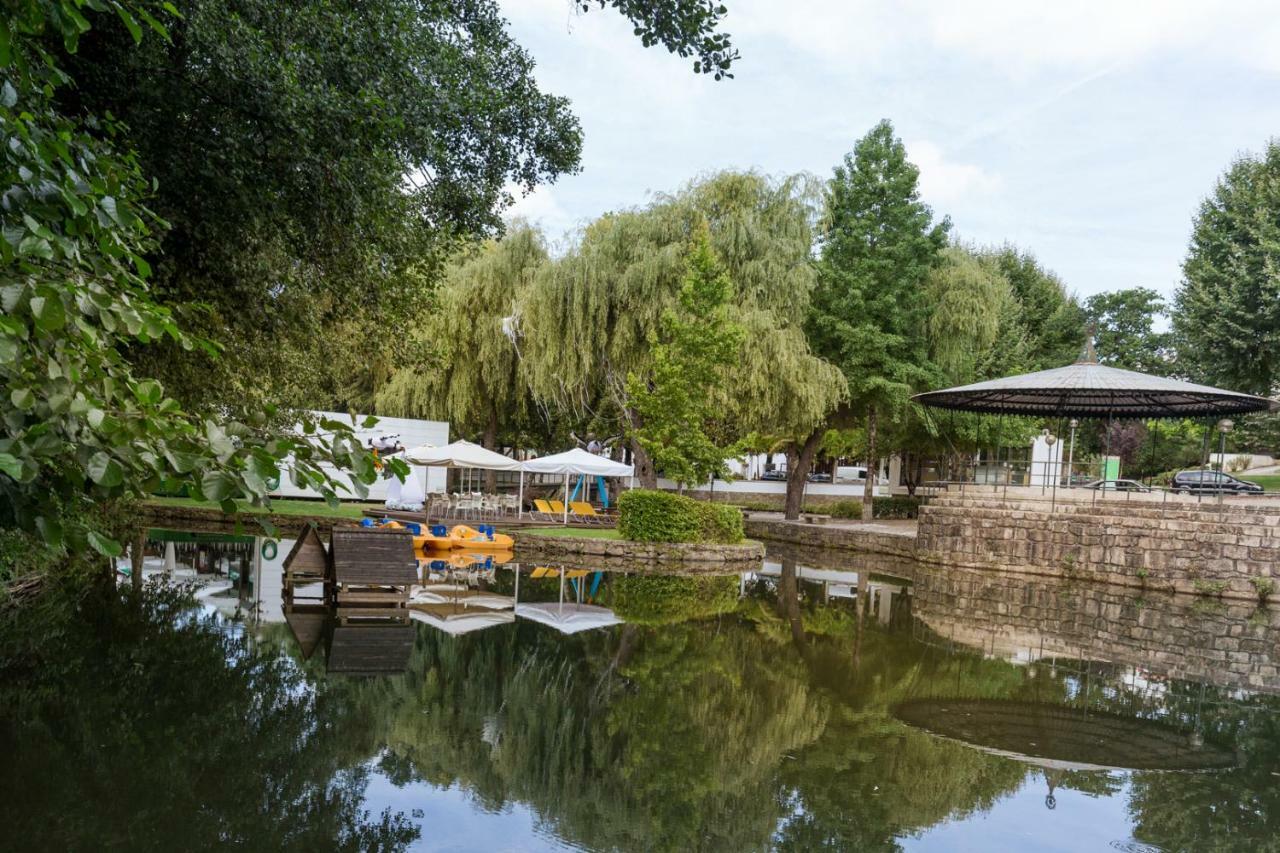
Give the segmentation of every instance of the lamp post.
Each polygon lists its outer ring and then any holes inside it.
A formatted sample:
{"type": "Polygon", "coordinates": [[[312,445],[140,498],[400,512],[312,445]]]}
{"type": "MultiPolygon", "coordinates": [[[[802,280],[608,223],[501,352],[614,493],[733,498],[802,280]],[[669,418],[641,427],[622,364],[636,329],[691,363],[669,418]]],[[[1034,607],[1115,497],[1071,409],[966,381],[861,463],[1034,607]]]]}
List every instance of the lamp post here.
{"type": "Polygon", "coordinates": [[[1078,419],[1073,418],[1069,421],[1070,433],[1069,453],[1068,460],[1066,485],[1069,489],[1072,485],[1071,478],[1073,467],[1074,448],[1076,432],[1079,425],[1078,419]]]}
{"type": "MultiPolygon", "coordinates": [[[[1231,431],[1234,425],[1233,421],[1227,417],[1218,422],[1217,427],[1220,437],[1219,463],[1220,473],[1225,474],[1225,443],[1227,434],[1231,431]]],[[[1221,488],[1218,489],[1218,502],[1222,503],[1224,490],[1221,488]]]]}
{"type": "MultiPolygon", "coordinates": [[[[1055,465],[1054,456],[1054,446],[1059,439],[1047,428],[1042,431],[1042,435],[1048,452],[1048,456],[1045,463],[1046,467],[1045,475],[1042,479],[1042,496],[1048,486],[1050,478],[1049,472],[1056,468],[1060,469],[1060,465],[1055,465]]],[[[1060,476],[1060,471],[1055,471],[1053,478],[1054,486],[1060,476]]]]}

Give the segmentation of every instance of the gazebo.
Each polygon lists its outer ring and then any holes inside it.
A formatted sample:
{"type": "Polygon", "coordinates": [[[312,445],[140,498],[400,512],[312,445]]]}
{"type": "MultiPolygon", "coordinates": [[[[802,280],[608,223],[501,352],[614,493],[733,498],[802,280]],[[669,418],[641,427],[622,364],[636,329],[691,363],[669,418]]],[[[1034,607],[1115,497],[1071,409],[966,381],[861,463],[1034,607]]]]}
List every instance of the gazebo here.
{"type": "Polygon", "coordinates": [[[1280,404],[1271,399],[1099,364],[1090,336],[1079,360],[1067,366],[918,394],[911,399],[923,405],[942,409],[999,415],[1106,419],[1155,419],[1233,416],[1253,412],[1278,410],[1280,404]]]}

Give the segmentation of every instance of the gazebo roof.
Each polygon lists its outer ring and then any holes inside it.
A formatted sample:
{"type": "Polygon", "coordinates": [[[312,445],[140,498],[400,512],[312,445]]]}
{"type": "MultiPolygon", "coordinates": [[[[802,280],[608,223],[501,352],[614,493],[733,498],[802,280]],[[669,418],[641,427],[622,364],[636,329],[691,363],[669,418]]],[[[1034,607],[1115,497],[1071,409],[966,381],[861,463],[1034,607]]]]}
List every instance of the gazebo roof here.
{"type": "Polygon", "coordinates": [[[1258,411],[1275,411],[1280,404],[1266,398],[1098,364],[1090,346],[1081,360],[1069,366],[1002,378],[915,395],[913,400],[932,407],[993,414],[1133,418],[1173,418],[1240,414],[1258,411]]]}

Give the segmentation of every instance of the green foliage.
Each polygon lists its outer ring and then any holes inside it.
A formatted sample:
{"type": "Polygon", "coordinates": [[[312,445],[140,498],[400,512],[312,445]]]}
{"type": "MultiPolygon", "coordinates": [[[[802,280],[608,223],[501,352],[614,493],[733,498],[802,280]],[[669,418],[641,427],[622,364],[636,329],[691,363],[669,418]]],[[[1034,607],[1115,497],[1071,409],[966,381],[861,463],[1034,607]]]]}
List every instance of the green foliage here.
{"type": "Polygon", "coordinates": [[[733,450],[718,443],[713,435],[714,421],[724,410],[733,390],[728,385],[731,366],[735,364],[744,341],[744,328],[732,319],[730,302],[733,286],[711,247],[706,223],[697,227],[689,253],[686,272],[679,294],[678,308],[668,310],[650,336],[652,366],[649,376],[628,375],[627,391],[640,424],[634,437],[651,457],[657,471],[681,484],[698,483],[727,474],[725,459],[733,450]]]}
{"type": "Polygon", "coordinates": [[[1269,577],[1256,576],[1249,579],[1254,588],[1260,602],[1265,603],[1269,597],[1274,593],[1276,587],[1274,579],[1269,577]]]}
{"type": "Polygon", "coordinates": [[[1276,271],[1280,264],[1280,141],[1270,140],[1261,155],[1239,157],[1220,178],[1209,197],[1203,201],[1195,220],[1181,285],[1175,298],[1174,329],[1176,334],[1179,370],[1200,380],[1244,392],[1266,395],[1272,393],[1280,380],[1280,277],[1276,271]]]}
{"type": "MultiPolygon", "coordinates": [[[[166,339],[176,346],[216,355],[217,346],[181,331],[171,311],[157,304],[149,282],[153,270],[147,259],[165,225],[147,206],[150,191],[133,152],[118,145],[125,129],[112,119],[74,119],[58,111],[55,100],[68,79],[35,36],[48,29],[59,33],[70,50],[88,29],[88,20],[63,8],[31,3],[21,26],[12,21],[0,115],[10,140],[0,157],[5,185],[5,225],[0,246],[0,372],[4,385],[0,406],[0,525],[39,532],[50,547],[114,556],[122,550],[109,531],[93,523],[94,505],[142,497],[159,488],[185,484],[192,494],[234,510],[236,498],[265,504],[268,482],[290,458],[292,478],[334,499],[336,486],[319,464],[325,460],[353,470],[357,485],[372,482],[377,472],[346,422],[306,423],[306,436],[268,429],[262,412],[242,421],[206,420],[188,412],[157,381],[134,372],[127,358],[166,339]]],[[[116,11],[148,20],[147,4],[129,4],[116,11]]]]}
{"type": "Polygon", "coordinates": [[[736,544],[744,538],[741,513],[736,507],[699,501],[673,493],[653,490],[634,489],[623,493],[618,502],[619,512],[618,531],[623,538],[634,541],[677,543],[695,543],[736,544]]]}
{"type": "Polygon", "coordinates": [[[432,351],[425,360],[403,364],[377,395],[378,412],[388,415],[447,419],[452,429],[464,436],[483,434],[483,445],[492,448],[502,434],[510,438],[534,412],[514,337],[521,304],[537,273],[549,260],[541,233],[526,224],[515,224],[500,241],[493,241],[459,257],[449,270],[431,314],[417,332],[432,351]]]}
{"type": "Polygon", "coordinates": [[[1171,369],[1171,334],[1154,331],[1154,321],[1165,314],[1164,303],[1159,293],[1148,288],[1137,287],[1096,294],[1086,301],[1085,310],[1089,320],[1096,326],[1095,346],[1100,363],[1156,375],[1166,375],[1171,369]]]}
{"type": "Polygon", "coordinates": [[[914,519],[918,517],[919,509],[923,502],[921,498],[903,495],[876,498],[873,503],[874,518],[889,519],[914,519]]]}
{"type": "Polygon", "coordinates": [[[987,370],[988,378],[1063,366],[1075,360],[1083,344],[1086,321],[1085,312],[1057,275],[1047,270],[1028,252],[1007,245],[1001,248],[979,251],[979,257],[999,272],[1009,282],[1014,298],[1002,323],[999,339],[1002,345],[995,350],[987,370]]]}
{"type": "Polygon", "coordinates": [[[727,13],[727,8],[716,0],[576,0],[586,12],[594,2],[601,7],[612,6],[635,24],[635,33],[646,48],[659,43],[683,58],[696,57],[693,66],[695,73],[712,74],[716,80],[733,77],[729,70],[733,61],[739,58],[738,51],[731,46],[729,34],[716,31],[727,13]]]}
{"type": "Polygon", "coordinates": [[[739,544],[745,539],[743,519],[741,512],[736,507],[702,501],[695,501],[695,512],[699,520],[700,538],[703,542],[718,544],[739,544]]]}
{"type": "Polygon", "coordinates": [[[947,219],[935,224],[931,209],[918,199],[918,169],[906,159],[906,150],[888,121],[882,121],[855,145],[829,181],[826,194],[825,223],[817,283],[808,324],[809,338],[817,354],[839,367],[848,383],[852,403],[860,412],[878,408],[890,412],[902,406],[911,393],[928,383],[926,327],[928,306],[924,298],[926,280],[938,263],[950,224],[947,219]]]}
{"type": "Polygon", "coordinates": [[[610,585],[611,595],[610,605],[616,614],[630,624],[658,626],[709,618],[732,612],[738,604],[739,580],[737,576],[694,577],[646,575],[617,576],[610,585]]]}
{"type": "MultiPolygon", "coordinates": [[[[732,320],[746,329],[744,345],[727,385],[734,389],[718,427],[724,443],[753,431],[770,434],[813,428],[845,393],[841,374],[811,354],[800,325],[814,280],[810,262],[813,217],[810,188],[800,177],[774,181],[757,174],[725,172],[706,177],[671,195],[662,195],[645,208],[610,214],[588,225],[563,258],[544,268],[530,294],[522,316],[521,352],[528,363],[531,389],[542,404],[575,416],[594,415],[607,435],[641,428],[627,392],[628,376],[649,380],[654,363],[649,338],[660,329],[667,312],[676,310],[686,272],[690,236],[705,221],[712,249],[732,285],[732,320]]],[[[646,483],[648,456],[636,442],[638,476],[646,483]]]]}
{"type": "Polygon", "coordinates": [[[843,499],[811,507],[804,507],[801,512],[810,512],[828,514],[835,518],[848,519],[858,519],[862,517],[863,502],[855,499],[843,499]]]}

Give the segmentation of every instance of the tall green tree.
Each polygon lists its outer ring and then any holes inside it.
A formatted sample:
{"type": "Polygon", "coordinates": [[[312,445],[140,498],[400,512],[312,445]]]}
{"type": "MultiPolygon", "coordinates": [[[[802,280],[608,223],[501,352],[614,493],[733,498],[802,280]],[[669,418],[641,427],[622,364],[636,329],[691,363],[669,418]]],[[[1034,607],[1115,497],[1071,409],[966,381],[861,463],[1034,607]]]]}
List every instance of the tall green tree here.
{"type": "Polygon", "coordinates": [[[1095,330],[1095,343],[1100,363],[1157,375],[1166,375],[1171,369],[1169,333],[1155,331],[1155,320],[1165,314],[1163,298],[1154,290],[1138,287],[1096,294],[1090,297],[1085,304],[1085,311],[1095,330]]]}
{"type": "Polygon", "coordinates": [[[1259,156],[1241,156],[1226,170],[1197,212],[1173,315],[1179,371],[1193,378],[1243,392],[1270,395],[1280,383],[1280,140],[1271,140],[1259,156]]]}
{"type": "Polygon", "coordinates": [[[727,381],[743,345],[745,330],[732,317],[732,284],[711,247],[705,223],[695,231],[676,308],[667,310],[657,331],[650,335],[653,362],[650,376],[629,375],[627,391],[643,425],[635,437],[665,475],[680,484],[704,483],[712,476],[722,476],[726,470],[725,458],[733,451],[717,442],[714,422],[725,415],[733,391],[727,381]]]}
{"type": "Polygon", "coordinates": [[[712,248],[732,286],[730,316],[745,329],[745,341],[727,382],[736,390],[725,403],[724,419],[730,439],[752,432],[786,435],[811,431],[842,398],[845,384],[840,372],[812,355],[801,325],[814,281],[810,255],[813,241],[813,193],[800,177],[776,181],[757,174],[725,172],[696,181],[677,193],[660,196],[648,207],[609,214],[587,226],[567,255],[545,268],[529,295],[522,318],[522,356],[528,361],[531,389],[543,404],[577,418],[591,418],[613,431],[630,435],[638,479],[651,488],[657,478],[646,448],[635,438],[645,426],[628,393],[628,376],[649,380],[654,367],[650,336],[661,329],[663,316],[678,305],[689,242],[696,229],[705,223],[712,248]]]}
{"type": "MultiPolygon", "coordinates": [[[[926,332],[928,312],[924,286],[946,243],[950,220],[934,221],[932,210],[918,198],[918,169],[907,160],[905,148],[886,119],[859,140],[829,181],[826,194],[825,225],[818,268],[818,280],[808,321],[809,337],[816,353],[840,368],[849,387],[851,414],[865,419],[868,466],[874,474],[877,449],[877,427],[880,416],[901,411],[912,392],[926,386],[930,378],[926,332]]],[[[789,471],[788,515],[794,514],[792,495],[805,480],[819,437],[809,436],[795,470],[789,471]]],[[[865,519],[871,518],[875,477],[868,475],[863,510],[865,519]]]]}
{"type": "MultiPolygon", "coordinates": [[[[208,419],[187,411],[161,383],[133,369],[125,354],[156,347],[161,340],[216,358],[217,346],[182,330],[171,311],[156,302],[148,259],[167,225],[149,208],[150,188],[120,124],[108,116],[63,113],[57,96],[72,83],[61,64],[100,15],[83,16],[76,4],[28,2],[5,11],[0,117],[8,139],[0,158],[5,190],[0,248],[0,376],[0,527],[40,532],[48,546],[58,552],[94,550],[115,557],[122,547],[99,522],[101,505],[144,496],[161,486],[183,487],[234,512],[239,499],[268,504],[267,486],[288,458],[293,479],[334,498],[337,486],[318,464],[325,460],[353,470],[358,488],[376,477],[371,459],[353,436],[352,424],[326,421],[322,439],[313,420],[305,421],[306,435],[269,429],[263,410],[244,420],[208,419]]],[[[156,40],[167,38],[159,3],[95,3],[89,13],[110,10],[134,35],[156,40]]]]}
{"type": "MultiPolygon", "coordinates": [[[[456,434],[479,437],[484,448],[495,449],[502,435],[510,439],[533,408],[515,337],[521,302],[548,257],[541,233],[526,224],[515,224],[501,240],[490,241],[451,266],[433,312],[419,332],[430,349],[423,361],[402,366],[378,394],[377,411],[386,415],[447,419],[456,434]]],[[[495,472],[489,472],[491,490],[495,472]]]]}
{"type": "Polygon", "coordinates": [[[1002,339],[1016,346],[1002,346],[1000,356],[992,366],[996,376],[1063,366],[1075,360],[1083,343],[1087,319],[1083,308],[1056,274],[1048,270],[1029,252],[1006,245],[996,249],[981,250],[978,255],[1008,280],[1014,297],[1011,314],[1001,335],[1002,339]]]}

